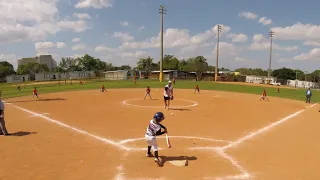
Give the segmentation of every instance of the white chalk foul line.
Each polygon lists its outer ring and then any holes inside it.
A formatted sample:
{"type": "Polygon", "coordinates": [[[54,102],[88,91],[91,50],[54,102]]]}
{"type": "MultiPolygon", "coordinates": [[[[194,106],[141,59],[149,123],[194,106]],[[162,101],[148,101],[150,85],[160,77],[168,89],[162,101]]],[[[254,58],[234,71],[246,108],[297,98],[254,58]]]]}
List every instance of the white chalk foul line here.
{"type": "MultiPolygon", "coordinates": [[[[215,142],[227,143],[231,143],[230,141],[220,140],[218,140],[210,138],[206,138],[191,136],[169,136],[170,138],[185,139],[196,139],[215,142]]],[[[146,139],[144,138],[135,138],[133,139],[126,139],[119,142],[119,144],[126,144],[126,143],[138,141],[146,139]]],[[[162,139],[166,137],[160,136],[158,137],[156,137],[162,139]]]]}
{"type": "Polygon", "coordinates": [[[126,151],[131,151],[131,148],[126,147],[111,140],[95,135],[92,134],[83,130],[81,130],[77,128],[71,126],[63,123],[59,121],[52,119],[43,115],[26,109],[15,105],[11,104],[12,106],[16,107],[16,108],[33,115],[36,116],[40,117],[50,122],[58,125],[65,128],[72,130],[76,132],[87,136],[103,142],[105,143],[126,151]]]}
{"type": "MultiPolygon", "coordinates": [[[[130,106],[144,108],[162,108],[165,106],[151,106],[137,105],[128,103],[128,101],[133,101],[142,100],[144,99],[128,99],[130,100],[125,100],[121,102],[124,104],[130,106]]],[[[190,100],[180,99],[176,99],[174,100],[186,101],[184,102],[189,102],[193,103],[193,104],[185,106],[170,106],[170,108],[185,108],[197,106],[198,104],[197,102],[190,100]]]]}
{"type": "MultiPolygon", "coordinates": [[[[277,126],[289,120],[294,117],[298,116],[298,115],[306,110],[307,109],[303,109],[303,110],[298,111],[280,120],[262,128],[243,137],[221,148],[223,149],[221,150],[225,150],[229,148],[234,147],[247,140],[254,138],[256,136],[260,135],[260,134],[265,132],[276,126],[277,126]]],[[[314,104],[308,107],[309,108],[313,107],[318,104],[314,104]]]]}

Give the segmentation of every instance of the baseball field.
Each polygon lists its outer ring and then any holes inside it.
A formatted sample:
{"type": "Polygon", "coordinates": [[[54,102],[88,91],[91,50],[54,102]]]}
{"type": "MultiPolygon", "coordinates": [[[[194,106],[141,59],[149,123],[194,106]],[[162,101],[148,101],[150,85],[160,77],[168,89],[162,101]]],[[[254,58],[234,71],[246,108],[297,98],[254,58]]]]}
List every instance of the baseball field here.
{"type": "Polygon", "coordinates": [[[241,84],[199,82],[200,93],[194,94],[195,81],[176,81],[173,98],[170,111],[164,110],[163,95],[163,87],[167,84],[156,81],[137,81],[137,85],[131,81],[88,82],[82,85],[78,83],[58,85],[46,84],[20,84],[22,91],[16,91],[16,85],[0,84],[3,99],[6,104],[5,117],[7,129],[14,136],[1,136],[0,171],[0,179],[21,180],[54,180],[58,179],[69,180],[126,180],[143,179],[184,180],[217,179],[298,180],[320,180],[318,167],[320,160],[320,146],[317,142],[320,138],[319,104],[320,92],[314,90],[310,105],[305,103],[305,89],[280,88],[280,93],[276,93],[276,87],[268,86],[248,86],[241,84]],[[163,112],[166,118],[162,123],[167,127],[172,147],[167,147],[165,136],[158,137],[159,155],[164,162],[163,167],[158,167],[152,158],[145,157],[147,145],[144,138],[148,124],[157,110],[163,112]],[[146,86],[150,86],[152,99],[143,99],[146,86]],[[263,89],[267,90],[269,101],[259,101],[263,89]],[[32,87],[38,87],[39,99],[32,98],[32,87]],[[177,166],[174,162],[188,161],[186,166],[177,166]],[[104,83],[108,92],[100,92],[99,89],[104,83]]]}

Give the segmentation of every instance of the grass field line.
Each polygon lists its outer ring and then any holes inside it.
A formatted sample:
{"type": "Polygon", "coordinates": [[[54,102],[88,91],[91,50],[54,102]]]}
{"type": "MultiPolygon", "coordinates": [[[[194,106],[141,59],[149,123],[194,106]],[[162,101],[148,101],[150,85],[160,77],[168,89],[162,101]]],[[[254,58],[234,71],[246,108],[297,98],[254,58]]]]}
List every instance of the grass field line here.
{"type": "Polygon", "coordinates": [[[282,124],[287,121],[297,116],[306,110],[313,107],[317,105],[317,103],[309,106],[304,109],[298,111],[283,118],[276,122],[272,123],[271,124],[260,129],[245,136],[221,148],[222,150],[226,150],[226,149],[238,146],[240,144],[245,141],[253,138],[281,124],[282,124]]]}

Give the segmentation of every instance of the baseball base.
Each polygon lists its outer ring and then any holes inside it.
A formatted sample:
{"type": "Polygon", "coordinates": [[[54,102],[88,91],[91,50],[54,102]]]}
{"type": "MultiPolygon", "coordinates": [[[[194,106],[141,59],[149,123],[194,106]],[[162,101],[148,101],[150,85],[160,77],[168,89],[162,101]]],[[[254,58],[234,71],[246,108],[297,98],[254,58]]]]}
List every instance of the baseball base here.
{"type": "Polygon", "coordinates": [[[169,163],[175,166],[180,167],[187,166],[188,164],[188,160],[177,160],[173,161],[169,161],[169,163]]]}

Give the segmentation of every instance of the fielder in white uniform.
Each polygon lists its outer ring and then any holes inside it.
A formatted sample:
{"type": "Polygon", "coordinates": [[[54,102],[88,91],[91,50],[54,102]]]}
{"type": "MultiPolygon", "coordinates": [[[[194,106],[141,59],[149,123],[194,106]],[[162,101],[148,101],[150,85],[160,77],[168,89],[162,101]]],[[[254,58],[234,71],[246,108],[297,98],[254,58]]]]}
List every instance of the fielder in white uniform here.
{"type": "Polygon", "coordinates": [[[147,131],[145,135],[145,138],[148,145],[148,147],[146,156],[148,157],[152,157],[151,149],[151,147],[154,152],[155,157],[155,161],[160,167],[162,164],[161,159],[159,159],[158,152],[158,146],[157,142],[156,137],[157,136],[167,133],[167,128],[161,124],[159,123],[165,119],[164,114],[161,112],[157,112],[156,114],[155,112],[154,118],[151,120],[150,121],[148,128],[147,126],[147,131]],[[161,128],[165,129],[161,132],[161,128]]]}

